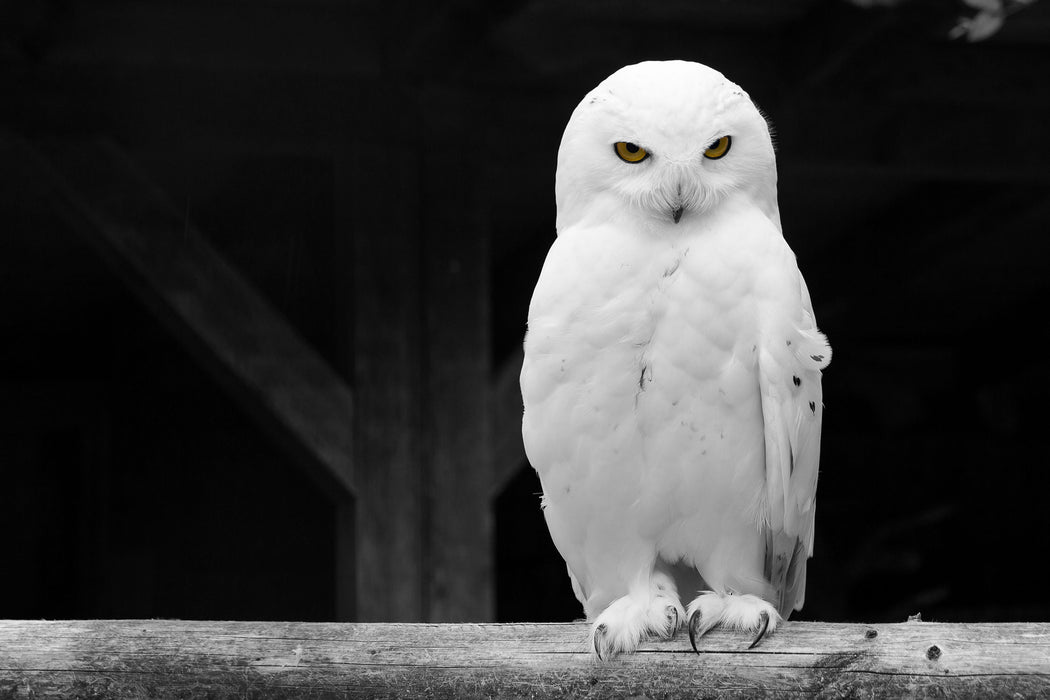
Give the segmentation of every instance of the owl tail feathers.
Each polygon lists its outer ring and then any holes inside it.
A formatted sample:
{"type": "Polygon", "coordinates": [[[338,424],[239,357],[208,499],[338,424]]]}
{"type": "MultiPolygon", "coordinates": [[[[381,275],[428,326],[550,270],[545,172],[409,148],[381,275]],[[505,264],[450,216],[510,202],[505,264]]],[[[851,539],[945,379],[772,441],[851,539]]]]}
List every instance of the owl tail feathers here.
{"type": "Polygon", "coordinates": [[[771,601],[785,620],[793,610],[800,610],[804,604],[805,596],[806,570],[808,555],[807,547],[803,541],[782,531],[767,529],[764,568],[764,575],[774,591],[774,599],[771,601]]]}
{"type": "Polygon", "coordinates": [[[793,353],[802,367],[807,370],[814,370],[819,371],[825,369],[830,363],[832,356],[832,351],[826,336],[814,326],[805,330],[799,330],[796,338],[796,342],[791,344],[793,353]]]}

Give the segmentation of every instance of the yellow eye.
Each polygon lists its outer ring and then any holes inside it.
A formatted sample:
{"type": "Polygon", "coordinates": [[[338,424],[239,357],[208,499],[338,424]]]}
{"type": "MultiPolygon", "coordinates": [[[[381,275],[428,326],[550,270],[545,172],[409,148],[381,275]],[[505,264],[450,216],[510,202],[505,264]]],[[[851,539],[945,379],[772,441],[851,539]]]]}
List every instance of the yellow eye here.
{"type": "Polygon", "coordinates": [[[649,155],[647,151],[634,143],[626,142],[618,142],[614,144],[614,149],[619,158],[628,163],[637,163],[646,159],[649,155]]]}
{"type": "Polygon", "coordinates": [[[727,135],[720,138],[710,144],[704,152],[704,156],[712,160],[722,158],[729,151],[731,144],[731,137],[727,135]]]}

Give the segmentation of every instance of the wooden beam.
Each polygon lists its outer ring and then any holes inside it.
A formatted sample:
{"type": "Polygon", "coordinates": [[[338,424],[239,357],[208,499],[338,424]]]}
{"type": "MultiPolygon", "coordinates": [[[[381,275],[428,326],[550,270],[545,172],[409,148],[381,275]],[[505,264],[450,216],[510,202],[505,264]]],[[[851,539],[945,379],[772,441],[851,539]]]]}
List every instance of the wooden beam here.
{"type": "Polygon", "coordinates": [[[426,560],[424,547],[426,520],[421,435],[422,365],[420,330],[420,282],[421,251],[419,236],[419,154],[413,143],[401,135],[414,133],[418,127],[417,101],[406,91],[392,87],[372,95],[353,116],[360,126],[336,152],[337,225],[340,238],[349,241],[352,285],[352,341],[347,345],[352,357],[355,398],[355,448],[359,493],[356,505],[356,619],[363,621],[416,621],[425,619],[426,560]]]}
{"type": "Polygon", "coordinates": [[[46,158],[29,144],[14,137],[0,139],[0,146],[14,158],[3,160],[8,167],[19,167],[25,176],[40,178],[50,185],[69,222],[94,248],[136,295],[267,432],[271,431],[332,498],[347,498],[356,488],[352,460],[352,398],[349,390],[312,347],[303,341],[293,327],[235,270],[205,240],[144,174],[115,145],[104,142],[51,144],[46,158]]]}
{"type": "Polygon", "coordinates": [[[425,128],[422,187],[426,215],[422,239],[426,379],[425,414],[429,569],[426,619],[437,622],[489,621],[495,617],[494,527],[490,498],[492,476],[490,378],[489,262],[485,206],[479,195],[479,152],[467,146],[474,136],[470,110],[477,100],[465,92],[433,86],[423,91],[422,99],[425,128]]]}
{"type": "Polygon", "coordinates": [[[0,694],[7,696],[131,697],[148,696],[206,696],[211,698],[344,696],[378,698],[431,697],[802,697],[1044,697],[1050,694],[1050,623],[958,624],[913,622],[875,625],[789,622],[751,651],[742,635],[716,631],[703,638],[695,655],[684,632],[669,641],[644,642],[638,653],[599,663],[588,650],[589,627],[584,623],[475,625],[200,622],[169,620],[92,621],[0,621],[0,694]]]}

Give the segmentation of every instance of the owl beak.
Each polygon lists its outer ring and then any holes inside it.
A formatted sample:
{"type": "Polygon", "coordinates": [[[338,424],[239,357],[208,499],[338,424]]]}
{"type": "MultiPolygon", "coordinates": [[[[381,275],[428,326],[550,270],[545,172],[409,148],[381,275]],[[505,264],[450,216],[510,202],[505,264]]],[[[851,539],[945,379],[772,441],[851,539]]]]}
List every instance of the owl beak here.
{"type": "Polygon", "coordinates": [[[672,219],[676,225],[680,220],[683,212],[683,207],[679,206],[672,210],[672,219]]]}

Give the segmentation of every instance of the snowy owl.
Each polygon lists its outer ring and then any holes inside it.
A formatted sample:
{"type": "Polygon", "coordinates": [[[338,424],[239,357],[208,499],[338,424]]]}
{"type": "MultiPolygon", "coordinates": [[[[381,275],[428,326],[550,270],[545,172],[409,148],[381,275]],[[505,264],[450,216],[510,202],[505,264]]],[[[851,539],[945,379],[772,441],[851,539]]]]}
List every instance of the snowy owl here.
{"type": "Polygon", "coordinates": [[[561,140],[556,173],[557,233],[532,296],[521,379],[524,445],[543,485],[542,507],[554,543],[566,562],[572,587],[591,624],[591,643],[599,658],[632,651],[649,635],[671,637],[685,624],[695,650],[698,638],[716,626],[753,634],[752,647],[804,602],[807,558],[812,554],[822,408],[821,371],[830,363],[831,349],[816,325],[808,290],[782,233],[777,200],[775,157],[767,122],[745,92],[714,69],[690,61],[646,62],[621,68],[593,89],[574,110],[561,140]]]}

